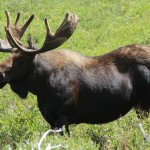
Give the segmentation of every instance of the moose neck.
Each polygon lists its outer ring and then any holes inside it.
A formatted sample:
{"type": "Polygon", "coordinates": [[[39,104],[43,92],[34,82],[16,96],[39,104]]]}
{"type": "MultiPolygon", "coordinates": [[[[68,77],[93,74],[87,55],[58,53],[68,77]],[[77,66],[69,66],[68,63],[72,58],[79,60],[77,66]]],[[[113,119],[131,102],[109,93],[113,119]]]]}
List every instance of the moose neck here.
{"type": "Polygon", "coordinates": [[[40,95],[45,91],[47,90],[47,85],[46,87],[48,81],[47,80],[47,76],[51,75],[49,74],[52,69],[51,70],[51,65],[39,55],[37,54],[34,59],[33,62],[33,64],[28,76],[27,77],[27,86],[29,91],[34,94],[37,95],[39,94],[40,95]]]}
{"type": "Polygon", "coordinates": [[[28,92],[30,92],[38,96],[43,96],[46,94],[44,93],[49,93],[50,87],[49,87],[50,85],[48,80],[53,73],[54,73],[55,69],[53,66],[53,64],[44,57],[43,54],[36,54],[34,58],[32,57],[33,60],[30,62],[29,63],[27,69],[28,70],[23,76],[19,78],[14,80],[14,81],[9,83],[11,87],[12,90],[22,98],[26,98],[28,94],[28,92]]]}

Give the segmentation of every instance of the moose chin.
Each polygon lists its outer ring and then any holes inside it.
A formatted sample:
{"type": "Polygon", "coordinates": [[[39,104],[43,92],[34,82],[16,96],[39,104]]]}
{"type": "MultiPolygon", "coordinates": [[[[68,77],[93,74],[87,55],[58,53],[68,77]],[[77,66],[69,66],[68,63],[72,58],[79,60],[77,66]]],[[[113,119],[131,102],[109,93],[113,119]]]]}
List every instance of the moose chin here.
{"type": "Polygon", "coordinates": [[[150,47],[144,45],[134,44],[121,47],[104,55],[91,57],[82,55],[76,52],[69,50],[54,50],[70,38],[76,28],[78,21],[77,15],[71,15],[67,13],[62,23],[53,35],[51,31],[46,18],[45,20],[46,32],[46,37],[42,47],[38,49],[30,35],[27,40],[28,46],[25,46],[20,40],[32,20],[34,16],[32,15],[22,28],[18,24],[20,13],[18,13],[15,25],[12,25],[9,13],[10,12],[6,11],[7,25],[5,28],[6,34],[6,39],[0,41],[0,52],[10,52],[11,54],[7,59],[0,63],[0,85],[1,89],[5,84],[10,84],[11,89],[22,98],[26,98],[29,92],[30,92],[37,96],[38,106],[44,118],[51,126],[54,129],[61,128],[64,124],[69,135],[69,124],[78,124],[82,123],[97,124],[110,122],[123,116],[133,108],[136,110],[138,118],[149,112],[150,104],[150,47]]]}

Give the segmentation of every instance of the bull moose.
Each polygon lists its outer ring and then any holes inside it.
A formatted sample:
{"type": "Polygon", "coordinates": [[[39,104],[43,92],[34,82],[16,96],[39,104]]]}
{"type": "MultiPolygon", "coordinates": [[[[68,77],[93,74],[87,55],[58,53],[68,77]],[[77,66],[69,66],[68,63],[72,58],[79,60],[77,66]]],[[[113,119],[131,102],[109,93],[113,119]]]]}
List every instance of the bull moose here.
{"type": "Polygon", "coordinates": [[[47,34],[43,46],[40,48],[37,47],[31,37],[28,38],[28,46],[25,46],[20,40],[23,34],[32,20],[34,16],[32,15],[25,25],[21,28],[19,27],[18,22],[20,14],[18,13],[15,25],[12,25],[8,11],[6,11],[7,23],[5,28],[7,40],[1,40],[0,52],[12,52],[11,56],[2,62],[0,64],[0,88],[2,88],[8,83],[13,91],[18,94],[22,98],[26,98],[29,91],[37,96],[38,106],[43,116],[53,129],[61,128],[64,124],[69,135],[69,125],[72,124],[86,123],[93,124],[98,124],[110,122],[123,116],[133,108],[135,109],[138,116],[141,116],[141,112],[149,113],[150,103],[150,47],[148,46],[136,44],[124,46],[106,54],[99,56],[91,57],[82,55],[76,52],[68,50],[52,50],[63,44],[72,34],[77,26],[78,20],[77,15],[71,15],[67,13],[63,22],[54,34],[51,31],[46,18],[45,23],[47,34]]]}

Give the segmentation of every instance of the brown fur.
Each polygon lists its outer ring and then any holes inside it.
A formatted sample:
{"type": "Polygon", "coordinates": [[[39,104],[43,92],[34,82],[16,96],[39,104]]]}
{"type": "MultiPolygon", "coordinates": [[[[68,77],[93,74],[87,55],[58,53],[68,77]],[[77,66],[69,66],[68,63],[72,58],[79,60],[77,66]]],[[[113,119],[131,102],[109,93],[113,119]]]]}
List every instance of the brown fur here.
{"type": "Polygon", "coordinates": [[[52,65],[57,68],[67,66],[68,64],[72,64],[80,67],[85,67],[97,61],[91,57],[86,57],[73,51],[65,50],[54,50],[49,52],[41,54],[40,53],[41,58],[46,61],[52,65]]]}

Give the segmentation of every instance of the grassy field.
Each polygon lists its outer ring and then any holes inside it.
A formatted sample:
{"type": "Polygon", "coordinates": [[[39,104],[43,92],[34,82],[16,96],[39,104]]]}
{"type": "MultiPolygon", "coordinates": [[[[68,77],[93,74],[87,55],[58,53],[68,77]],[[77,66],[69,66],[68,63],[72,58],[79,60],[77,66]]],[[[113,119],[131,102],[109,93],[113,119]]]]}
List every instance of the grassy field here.
{"type": "MultiPolygon", "coordinates": [[[[9,10],[13,19],[15,19],[17,11],[21,11],[22,16],[20,24],[22,25],[28,18],[31,14],[35,14],[35,18],[22,39],[23,42],[26,42],[27,33],[31,33],[39,48],[41,46],[45,37],[44,17],[48,18],[50,24],[53,31],[55,31],[63,19],[66,12],[76,13],[80,20],[77,28],[73,36],[60,48],[72,49],[86,55],[94,56],[103,54],[121,46],[136,43],[150,45],[150,5],[149,0],[82,0],[80,1],[70,0],[10,0],[5,0],[0,3],[0,37],[5,39],[4,27],[6,23],[5,10],[9,10]]],[[[71,125],[70,129],[72,134],[69,138],[66,133],[64,137],[52,133],[42,142],[42,149],[46,148],[48,144],[55,145],[61,144],[66,150],[111,150],[115,149],[120,150],[146,150],[150,149],[150,144],[145,142],[144,141],[142,135],[137,126],[137,119],[134,110],[133,110],[126,115],[126,116],[108,124],[98,125],[90,125],[84,124],[76,125],[71,125]]],[[[38,109],[35,95],[30,94],[26,100],[23,100],[18,97],[10,90],[9,86],[7,86],[0,90],[0,149],[12,149],[25,150],[38,149],[37,145],[41,138],[44,132],[51,128],[42,117],[38,109]]],[[[150,134],[150,117],[143,121],[143,125],[147,132],[150,134]]],[[[4,60],[9,54],[0,53],[0,60],[4,60]]]]}

